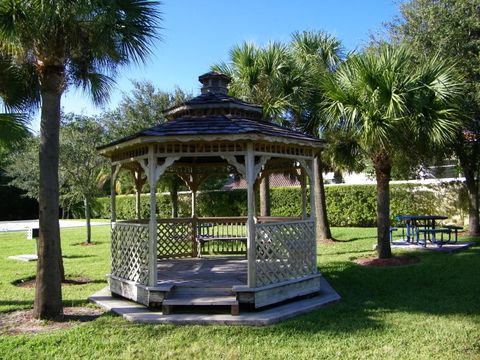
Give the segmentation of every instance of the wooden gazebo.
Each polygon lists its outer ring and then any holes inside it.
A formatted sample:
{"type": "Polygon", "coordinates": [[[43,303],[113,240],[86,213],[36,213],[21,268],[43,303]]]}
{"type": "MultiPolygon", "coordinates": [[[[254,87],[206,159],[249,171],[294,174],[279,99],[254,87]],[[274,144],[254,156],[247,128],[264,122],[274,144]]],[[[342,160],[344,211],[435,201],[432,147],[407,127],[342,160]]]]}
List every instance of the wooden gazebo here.
{"type": "Polygon", "coordinates": [[[101,147],[99,152],[110,159],[112,168],[111,207],[112,233],[112,263],[109,281],[111,292],[149,306],[162,306],[165,314],[175,305],[230,305],[233,314],[238,313],[240,305],[245,304],[257,308],[320,291],[320,275],[317,270],[316,258],[314,186],[316,157],[323,147],[323,141],[306,134],[263,121],[262,108],[227,95],[228,76],[214,72],[198,77],[203,86],[200,95],[178,106],[165,111],[167,122],[101,147]],[[222,218],[203,218],[197,216],[196,203],[198,186],[208,177],[217,174],[234,174],[247,180],[248,217],[222,218]],[[298,177],[302,185],[302,213],[296,218],[257,217],[255,192],[261,179],[269,174],[289,172],[298,177]],[[150,190],[150,219],[116,221],[115,181],[121,168],[133,172],[138,194],[146,180],[150,190]],[[185,181],[191,191],[192,199],[191,218],[157,219],[156,190],[160,176],[168,173],[175,174],[185,181]],[[310,215],[307,215],[307,183],[310,188],[310,215]],[[213,253],[220,253],[225,256],[204,256],[213,253]]]}

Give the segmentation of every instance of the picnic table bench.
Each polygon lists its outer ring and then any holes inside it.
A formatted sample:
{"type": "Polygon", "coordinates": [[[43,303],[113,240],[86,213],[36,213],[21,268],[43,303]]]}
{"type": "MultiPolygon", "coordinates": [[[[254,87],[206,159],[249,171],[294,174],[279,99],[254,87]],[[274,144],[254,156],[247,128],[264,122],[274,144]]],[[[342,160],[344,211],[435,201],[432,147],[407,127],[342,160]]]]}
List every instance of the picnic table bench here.
{"type": "Polygon", "coordinates": [[[197,246],[198,257],[202,257],[204,245],[208,242],[218,241],[221,242],[227,242],[240,241],[244,243],[246,246],[247,242],[247,237],[227,237],[221,236],[201,235],[196,236],[197,246]]]}

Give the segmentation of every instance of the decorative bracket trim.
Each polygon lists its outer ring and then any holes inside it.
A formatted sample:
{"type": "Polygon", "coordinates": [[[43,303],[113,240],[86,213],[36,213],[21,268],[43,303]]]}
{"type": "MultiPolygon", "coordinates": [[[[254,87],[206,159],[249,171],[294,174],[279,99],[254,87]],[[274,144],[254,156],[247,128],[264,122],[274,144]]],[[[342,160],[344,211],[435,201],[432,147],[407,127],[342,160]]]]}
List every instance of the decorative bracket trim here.
{"type": "MultiPolygon", "coordinates": [[[[147,176],[148,181],[151,186],[156,184],[161,176],[164,174],[168,167],[169,167],[176,161],[182,157],[180,156],[175,156],[173,157],[167,157],[162,165],[155,164],[153,169],[150,169],[146,159],[139,160],[139,163],[142,168],[147,176]]],[[[157,161],[158,158],[156,156],[155,159],[157,161]]]]}
{"type": "Polygon", "coordinates": [[[221,157],[222,158],[228,162],[231,165],[236,168],[236,169],[246,180],[246,168],[244,164],[239,163],[234,155],[220,155],[221,157]]]}

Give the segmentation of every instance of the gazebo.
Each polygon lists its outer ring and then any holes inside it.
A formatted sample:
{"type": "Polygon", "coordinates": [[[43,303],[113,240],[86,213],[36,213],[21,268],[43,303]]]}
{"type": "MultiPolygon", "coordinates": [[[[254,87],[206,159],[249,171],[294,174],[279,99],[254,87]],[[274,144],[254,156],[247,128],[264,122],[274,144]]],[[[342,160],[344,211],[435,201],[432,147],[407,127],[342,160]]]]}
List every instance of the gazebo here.
{"type": "Polygon", "coordinates": [[[320,276],[316,262],[315,209],[316,158],[324,145],[323,141],[309,135],[262,120],[262,108],[227,95],[227,88],[230,78],[223,74],[211,72],[198,77],[202,84],[201,95],[165,111],[166,122],[98,148],[100,153],[111,160],[112,173],[111,184],[111,272],[108,276],[110,292],[148,306],[162,306],[163,314],[168,314],[174,305],[230,305],[232,315],[238,314],[240,307],[259,308],[320,291],[320,276]],[[247,184],[247,198],[248,212],[246,217],[207,218],[198,216],[196,206],[199,185],[208,177],[217,174],[233,174],[244,178],[247,184]],[[270,174],[287,172],[297,177],[302,185],[302,213],[294,218],[257,216],[255,191],[261,179],[270,174]],[[156,190],[159,179],[166,174],[175,174],[183,180],[191,191],[191,218],[157,218],[156,190]],[[115,182],[121,168],[132,172],[137,189],[137,212],[140,206],[140,193],[143,185],[148,182],[150,193],[150,219],[116,220],[115,182]],[[310,210],[308,216],[307,185],[310,189],[310,210]]]}

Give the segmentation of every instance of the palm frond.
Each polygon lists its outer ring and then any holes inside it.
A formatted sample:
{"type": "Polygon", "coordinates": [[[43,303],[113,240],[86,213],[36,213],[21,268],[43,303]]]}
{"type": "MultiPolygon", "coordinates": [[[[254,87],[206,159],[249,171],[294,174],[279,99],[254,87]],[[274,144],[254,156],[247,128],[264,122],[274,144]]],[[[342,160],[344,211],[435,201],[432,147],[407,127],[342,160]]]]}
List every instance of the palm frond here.
{"type": "Polygon", "coordinates": [[[23,114],[12,114],[0,113],[0,147],[9,147],[17,144],[28,136],[29,132],[28,123],[28,117],[23,114]]]}

